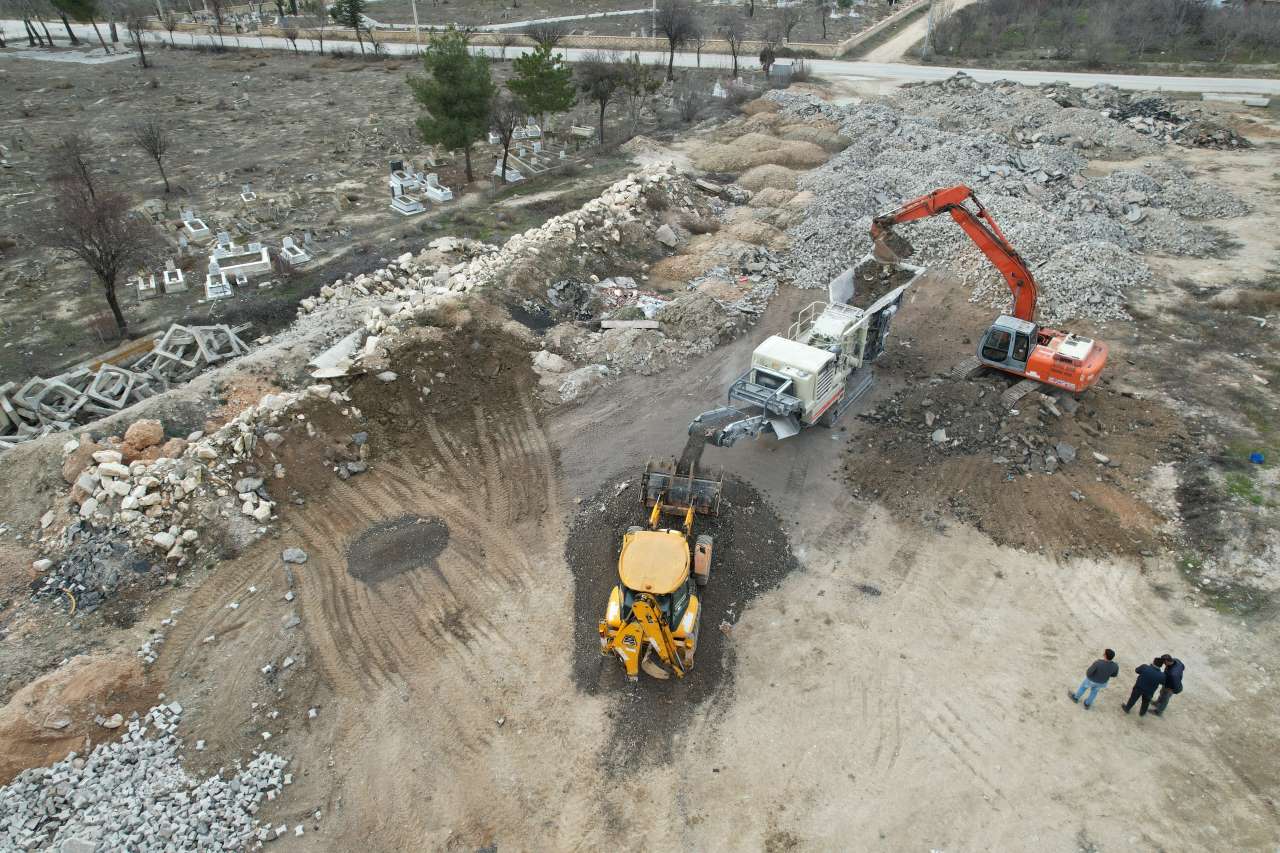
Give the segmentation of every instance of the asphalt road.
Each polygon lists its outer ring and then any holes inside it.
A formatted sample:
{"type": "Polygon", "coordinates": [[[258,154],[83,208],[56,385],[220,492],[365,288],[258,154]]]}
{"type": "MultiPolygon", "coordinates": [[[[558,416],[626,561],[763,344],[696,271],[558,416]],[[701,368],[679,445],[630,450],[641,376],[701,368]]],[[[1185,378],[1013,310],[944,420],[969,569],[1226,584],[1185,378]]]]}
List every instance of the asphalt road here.
{"type": "MultiPolygon", "coordinates": [[[[892,62],[808,60],[812,73],[833,81],[867,81],[906,82],[945,79],[961,69],[983,83],[1003,79],[1032,85],[1061,80],[1079,88],[1108,83],[1123,89],[1151,91],[1242,93],[1280,96],[1280,79],[1202,77],[1032,71],[997,69],[962,69],[940,66],[923,66],[892,62]]],[[[240,45],[248,48],[282,50],[292,50],[286,39],[231,35],[221,37],[227,46],[240,45]]],[[[1,23],[12,48],[21,48],[26,54],[27,42],[21,21],[6,20],[1,23]]],[[[212,34],[175,33],[177,45],[218,44],[219,37],[212,34]]],[[[730,68],[731,60],[728,55],[702,54],[700,64],[704,68],[730,68]]],[[[413,44],[383,43],[387,52],[396,55],[410,55],[417,51],[413,44]]],[[[676,64],[684,68],[700,65],[694,53],[677,53],[676,64]]],[[[359,50],[356,43],[325,38],[326,49],[331,50],[340,45],[344,50],[359,50]]],[[[75,32],[89,44],[95,44],[97,40],[91,27],[75,25],[75,32]]],[[[639,52],[640,59],[649,62],[666,61],[665,52],[639,52]]],[[[578,61],[591,51],[567,48],[564,52],[569,61],[578,61]]],[[[168,34],[148,32],[149,42],[168,43],[168,34]]],[[[316,47],[304,39],[299,39],[299,50],[316,47]]],[[[508,48],[506,54],[509,58],[522,52],[523,48],[508,48]]],[[[494,53],[498,48],[476,47],[475,51],[494,53]]],[[[61,26],[55,27],[50,23],[50,29],[57,35],[64,34],[61,26]]],[[[739,64],[747,67],[757,67],[753,58],[739,64]]],[[[101,28],[105,36],[108,28],[102,23],[101,28]]],[[[8,52],[0,50],[0,59],[8,52]]]]}

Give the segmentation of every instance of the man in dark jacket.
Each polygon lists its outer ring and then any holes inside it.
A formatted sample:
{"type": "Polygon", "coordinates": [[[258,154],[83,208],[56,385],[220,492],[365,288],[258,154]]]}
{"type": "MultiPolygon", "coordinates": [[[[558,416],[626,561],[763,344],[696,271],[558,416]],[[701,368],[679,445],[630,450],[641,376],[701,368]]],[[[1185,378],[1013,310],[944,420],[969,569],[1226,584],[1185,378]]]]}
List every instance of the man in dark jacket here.
{"type": "Polygon", "coordinates": [[[1164,679],[1159,696],[1152,711],[1157,716],[1161,716],[1164,712],[1171,696],[1182,691],[1182,680],[1185,667],[1183,662],[1166,653],[1162,658],[1164,665],[1164,679]]]}
{"type": "Polygon", "coordinates": [[[1163,664],[1163,657],[1156,657],[1151,664],[1143,664],[1136,668],[1137,678],[1128,701],[1121,707],[1127,715],[1136,702],[1141,698],[1140,716],[1146,715],[1151,700],[1156,690],[1164,684],[1165,674],[1161,668],[1163,664]]]}
{"type": "Polygon", "coordinates": [[[1104,650],[1104,657],[1093,662],[1087,671],[1083,681],[1075,692],[1068,691],[1069,698],[1074,702],[1079,702],[1082,695],[1089,689],[1089,694],[1084,701],[1084,709],[1090,708],[1095,701],[1099,690],[1105,687],[1110,679],[1118,675],[1119,669],[1114,660],[1115,654],[1114,650],[1108,648],[1104,650]]]}

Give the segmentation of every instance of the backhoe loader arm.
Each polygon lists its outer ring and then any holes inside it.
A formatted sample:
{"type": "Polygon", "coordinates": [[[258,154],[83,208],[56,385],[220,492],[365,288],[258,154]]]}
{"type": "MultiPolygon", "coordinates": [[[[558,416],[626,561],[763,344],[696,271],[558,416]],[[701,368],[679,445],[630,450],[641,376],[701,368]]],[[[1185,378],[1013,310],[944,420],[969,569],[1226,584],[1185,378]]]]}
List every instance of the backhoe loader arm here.
{"type": "Polygon", "coordinates": [[[876,258],[884,262],[900,261],[911,251],[908,244],[905,253],[899,248],[906,242],[893,233],[894,226],[948,212],[1004,277],[1014,299],[1013,316],[1034,323],[1037,300],[1037,286],[1026,263],[1008,242],[992,217],[967,186],[956,186],[937,190],[907,203],[893,212],[874,218],[870,229],[876,258]],[[971,201],[976,211],[965,205],[971,201]]]}

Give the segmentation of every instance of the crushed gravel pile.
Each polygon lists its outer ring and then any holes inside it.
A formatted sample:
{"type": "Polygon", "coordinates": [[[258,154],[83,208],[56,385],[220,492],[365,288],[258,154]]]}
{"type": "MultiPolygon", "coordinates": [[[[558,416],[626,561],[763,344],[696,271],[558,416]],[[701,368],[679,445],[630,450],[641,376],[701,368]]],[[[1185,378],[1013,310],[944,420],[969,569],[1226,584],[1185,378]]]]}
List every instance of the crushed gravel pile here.
{"type": "MultiPolygon", "coordinates": [[[[972,188],[1044,285],[1040,321],[1058,323],[1077,318],[1104,320],[1124,317],[1125,289],[1146,284],[1151,274],[1136,253],[1208,255],[1221,247],[1222,233],[1190,219],[1242,216],[1249,208],[1219,187],[1191,180],[1177,164],[1153,163],[1100,178],[1084,176],[1084,149],[1147,151],[1151,143],[1097,112],[1090,121],[1106,137],[1098,147],[1046,136],[1023,145],[1009,115],[1026,108],[1016,121],[1085,120],[1089,111],[1060,105],[1034,90],[1011,84],[915,87],[885,102],[836,106],[805,95],[769,93],[791,120],[838,122],[840,134],[853,142],[823,166],[800,176],[799,187],[814,196],[804,218],[790,228],[792,272],[800,286],[821,287],[869,250],[869,220],[933,189],[963,184],[972,188]],[[953,131],[927,113],[949,114],[953,131]]],[[[948,266],[972,291],[973,300],[1006,309],[1010,299],[1000,275],[948,216],[903,225],[899,232],[916,248],[915,263],[948,266]]]]}
{"type": "MultiPolygon", "coordinates": [[[[84,758],[74,753],[51,767],[25,770],[0,791],[0,849],[82,851],[244,850],[284,833],[288,827],[260,827],[255,813],[262,798],[271,797],[289,780],[283,772],[287,760],[271,753],[259,753],[247,766],[224,778],[220,775],[201,780],[190,776],[181,764],[176,730],[183,708],[175,703],[154,708],[142,719],[130,721],[121,741],[101,744],[84,758]]],[[[300,835],[301,824],[292,831],[300,835]]]]}

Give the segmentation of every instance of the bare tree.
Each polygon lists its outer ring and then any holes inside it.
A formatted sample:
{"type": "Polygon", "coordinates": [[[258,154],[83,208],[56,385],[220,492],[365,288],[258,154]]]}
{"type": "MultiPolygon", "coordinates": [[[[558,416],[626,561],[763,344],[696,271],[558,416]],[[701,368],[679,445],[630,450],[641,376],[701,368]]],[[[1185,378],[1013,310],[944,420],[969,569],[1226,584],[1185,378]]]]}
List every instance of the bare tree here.
{"type": "Polygon", "coordinates": [[[290,42],[295,55],[299,54],[296,43],[299,36],[299,28],[295,25],[291,23],[283,28],[282,33],[283,37],[290,42]]]}
{"type": "Polygon", "coordinates": [[[633,55],[620,65],[622,76],[621,91],[630,121],[632,134],[637,132],[643,110],[660,88],[662,84],[660,64],[657,69],[641,61],[638,56],[633,55]]]}
{"type": "Polygon", "coordinates": [[[567,34],[567,28],[563,22],[553,21],[543,21],[532,24],[524,30],[524,34],[534,41],[539,46],[543,46],[554,49],[567,34]]]}
{"type": "Polygon", "coordinates": [[[226,0],[204,0],[207,4],[209,11],[214,15],[216,31],[218,35],[220,45],[225,46],[225,42],[222,31],[224,24],[226,9],[226,0]]]}
{"type": "Polygon", "coordinates": [[[736,80],[739,75],[739,58],[742,47],[747,38],[747,27],[746,22],[736,10],[727,10],[719,17],[717,33],[728,45],[732,59],[733,76],[736,80]]]}
{"type": "Polygon", "coordinates": [[[60,137],[49,150],[50,172],[56,182],[73,182],[83,187],[91,199],[96,194],[96,181],[89,166],[94,156],[92,142],[85,136],[73,132],[60,137]]]}
{"type": "Polygon", "coordinates": [[[171,47],[176,47],[176,43],[174,39],[174,34],[179,24],[179,20],[177,15],[174,11],[170,10],[165,13],[163,20],[163,25],[170,37],[171,47]]]}
{"type": "Polygon", "coordinates": [[[131,202],[127,196],[113,189],[86,183],[73,173],[63,172],[54,176],[57,188],[52,226],[46,234],[49,247],[65,251],[85,264],[99,280],[122,339],[128,335],[128,325],[116,296],[116,285],[119,277],[129,266],[145,261],[148,244],[147,228],[131,211],[131,202]]]}
{"type": "Polygon", "coordinates": [[[163,164],[163,160],[171,146],[172,138],[164,122],[159,115],[154,114],[133,125],[130,129],[130,138],[133,143],[155,161],[164,183],[164,192],[170,192],[170,186],[163,164]]]}
{"type": "Polygon", "coordinates": [[[935,42],[934,36],[940,30],[944,30],[952,13],[949,0],[931,0],[927,19],[925,36],[921,43],[920,54],[922,59],[927,59],[933,51],[935,42]]]}
{"type": "Polygon", "coordinates": [[[694,22],[694,28],[688,39],[688,44],[695,50],[697,68],[701,68],[701,54],[706,45],[708,38],[699,20],[695,17],[694,22]]]}
{"type": "Polygon", "coordinates": [[[509,31],[501,31],[497,36],[498,57],[500,61],[504,61],[508,49],[518,44],[518,37],[509,31]]]}
{"type": "Polygon", "coordinates": [[[696,29],[696,21],[688,0],[660,0],[657,6],[655,25],[658,32],[662,33],[668,42],[667,81],[674,80],[674,53],[688,42],[696,29]]]}
{"type": "Polygon", "coordinates": [[[588,100],[595,102],[598,106],[599,112],[598,136],[601,144],[605,143],[605,113],[608,105],[622,85],[623,75],[616,53],[600,50],[596,50],[589,53],[575,65],[575,71],[579,88],[588,100]]]}
{"type": "Polygon", "coordinates": [[[782,5],[777,8],[777,24],[783,44],[788,44],[791,38],[791,34],[800,21],[800,7],[792,5],[782,5]]]}
{"type": "Polygon", "coordinates": [[[495,99],[490,110],[495,132],[499,135],[503,149],[499,179],[499,185],[505,183],[508,167],[509,151],[516,127],[520,126],[528,112],[528,108],[522,100],[506,89],[501,89],[495,99]]]}
{"type": "Polygon", "coordinates": [[[820,22],[822,33],[822,39],[825,41],[828,37],[828,25],[832,10],[831,7],[831,0],[815,0],[816,14],[820,22]]]}
{"type": "Polygon", "coordinates": [[[130,38],[139,52],[141,69],[146,69],[150,67],[146,56],[144,38],[147,27],[146,15],[139,9],[135,8],[129,11],[126,20],[126,25],[130,38]]]}
{"type": "Polygon", "coordinates": [[[313,19],[313,30],[318,42],[318,51],[323,57],[324,34],[327,21],[327,0],[302,0],[302,10],[313,19]]]}
{"type": "Polygon", "coordinates": [[[686,74],[674,89],[674,103],[681,118],[686,124],[694,121],[701,110],[704,103],[703,95],[690,75],[686,74]]]}

